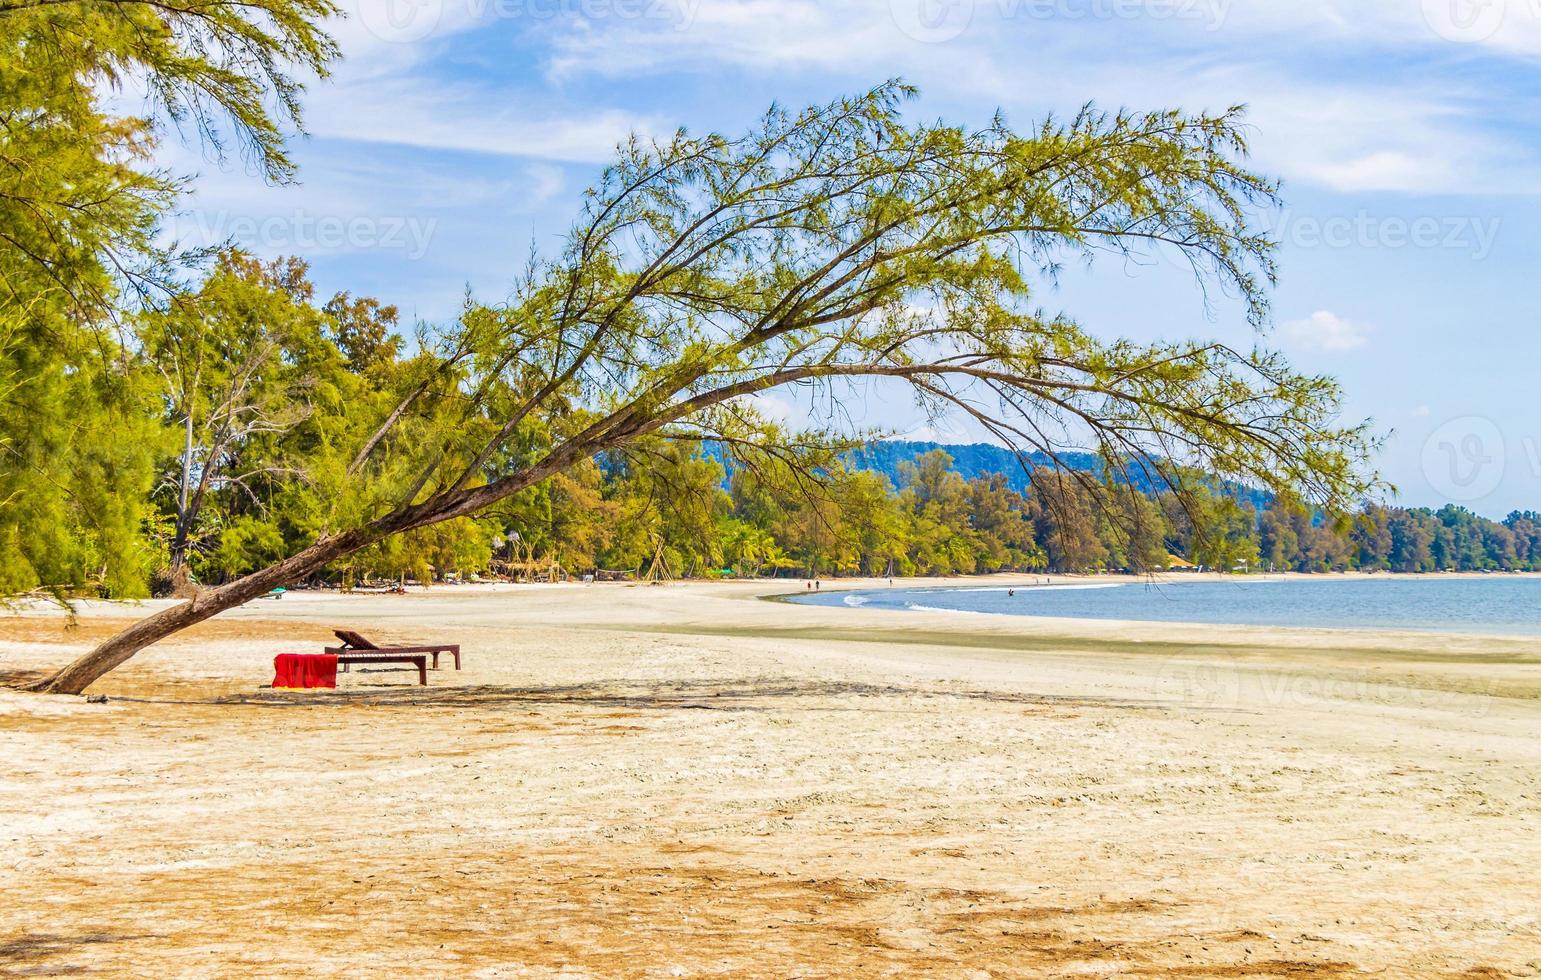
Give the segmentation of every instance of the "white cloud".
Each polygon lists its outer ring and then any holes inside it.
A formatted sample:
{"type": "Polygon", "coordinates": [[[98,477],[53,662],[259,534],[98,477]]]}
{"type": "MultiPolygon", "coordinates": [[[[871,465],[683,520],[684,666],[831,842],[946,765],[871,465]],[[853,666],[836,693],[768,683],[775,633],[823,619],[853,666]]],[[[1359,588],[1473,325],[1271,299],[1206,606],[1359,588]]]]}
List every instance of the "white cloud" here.
{"type": "MultiPolygon", "coordinates": [[[[1240,101],[1250,104],[1258,169],[1342,192],[1463,193],[1476,186],[1493,193],[1541,193],[1534,151],[1503,132],[1492,90],[1452,85],[1450,73],[1383,84],[1314,64],[1320,48],[1368,56],[1405,47],[1462,58],[1487,53],[1541,55],[1540,0],[1152,0],[1143,7],[1081,0],[815,0],[599,0],[581,4],[549,0],[341,0],[345,14],[330,24],[345,55],[330,79],[312,84],[305,99],[308,127],[315,136],[565,162],[603,163],[626,133],[660,133],[691,121],[674,105],[637,113],[562,95],[567,82],[584,77],[633,78],[692,70],[815,71],[829,74],[827,93],[853,91],[899,71],[945,103],[966,105],[975,122],[1001,103],[1026,125],[1050,107],[1064,111],[1091,97],[1108,106],[1218,108],[1240,101]],[[918,36],[909,4],[932,5],[948,15],[943,36],[918,36]],[[1481,16],[1453,40],[1446,18],[1464,4],[1481,16]],[[546,76],[503,68],[496,51],[509,51],[508,66],[532,57],[546,76]],[[1138,39],[1140,56],[1129,58],[1122,43],[1138,39]],[[1502,12],[1496,26],[1480,19],[1502,12]]],[[[948,118],[970,119],[950,107],[948,118]]]]}
{"type": "Polygon", "coordinates": [[[762,392],[747,396],[744,400],[746,404],[768,420],[780,424],[790,423],[796,417],[800,418],[804,414],[789,401],[772,393],[762,392]]]}
{"type": "Polygon", "coordinates": [[[1437,159],[1418,159],[1405,152],[1394,150],[1377,150],[1364,155],[1337,160],[1325,160],[1304,169],[1326,185],[1341,191],[1370,191],[1385,190],[1416,191],[1434,189],[1448,185],[1452,175],[1449,161],[1437,159]]]}
{"type": "Polygon", "coordinates": [[[1425,418],[1430,416],[1431,410],[1428,405],[1419,405],[1410,412],[1410,416],[1417,418],[1425,418]]]}
{"type": "Polygon", "coordinates": [[[741,67],[764,69],[792,66],[850,70],[880,62],[915,43],[902,35],[887,12],[887,4],[847,0],[700,0],[688,21],[670,22],[660,19],[567,19],[551,22],[550,40],[555,52],[550,67],[555,76],[593,75],[613,76],[690,66],[730,64],[741,67]]]}
{"type": "Polygon", "coordinates": [[[1535,193],[1540,188],[1529,153],[1501,134],[1484,129],[1480,112],[1471,107],[1481,99],[1457,85],[1389,87],[1296,79],[1283,74],[1262,78],[1227,69],[1217,80],[1226,90],[1256,94],[1249,103],[1249,121],[1255,129],[1253,143],[1258,162],[1266,169],[1341,192],[1464,193],[1478,186],[1489,192],[1535,193]]]}
{"type": "Polygon", "coordinates": [[[653,120],[599,105],[568,106],[523,84],[529,80],[494,63],[468,76],[463,42],[539,25],[541,12],[566,10],[561,3],[533,4],[518,0],[341,0],[343,16],[329,23],[343,54],[330,79],[310,85],[305,102],[307,128],[314,136],[557,161],[599,162],[611,159],[615,145],[633,131],[650,132],[657,128],[653,120]],[[455,66],[452,81],[440,69],[447,63],[455,66]]]}
{"type": "Polygon", "coordinates": [[[312,131],[318,136],[390,144],[562,161],[595,162],[610,160],[616,145],[632,131],[649,132],[657,127],[647,119],[603,108],[543,117],[500,108],[512,101],[493,91],[467,87],[432,86],[414,80],[372,81],[341,85],[315,100],[310,113],[312,131]]]}
{"type": "Polygon", "coordinates": [[[1153,0],[1147,13],[1097,17],[1092,11],[1136,8],[1070,0],[956,0],[970,14],[962,30],[929,44],[900,27],[906,5],[930,0],[701,0],[693,19],[676,25],[657,19],[558,20],[548,25],[552,78],[619,77],[692,70],[823,70],[846,80],[844,91],[892,74],[896,64],[931,97],[970,105],[981,115],[1002,104],[1025,124],[1049,108],[1072,109],[1091,97],[1108,106],[1218,108],[1247,103],[1259,169],[1342,192],[1459,193],[1478,185],[1491,192],[1538,192],[1533,153],[1501,132],[1502,120],[1485,120],[1493,93],[1440,81],[1403,80],[1394,86],[1312,63],[1324,40],[1373,58],[1388,48],[1436,44],[1461,53],[1423,23],[1414,0],[1306,0],[1298,5],[1236,0],[1153,0]],[[1121,55],[1120,36],[1141,44],[1137,60],[1121,55]],[[1032,45],[1032,58],[1020,56],[1024,42],[1032,45]]]}
{"type": "Polygon", "coordinates": [[[1225,27],[1269,33],[1283,31],[1321,40],[1373,41],[1386,46],[1431,47],[1455,51],[1488,49],[1508,54],[1530,57],[1541,55],[1541,7],[1533,0],[1297,0],[1287,3],[1254,0],[1228,4],[1225,27]]]}
{"type": "Polygon", "coordinates": [[[1308,318],[1289,321],[1281,325],[1280,333],[1289,343],[1308,349],[1333,352],[1341,352],[1362,348],[1368,344],[1367,328],[1323,309],[1314,313],[1308,318]]]}
{"type": "Polygon", "coordinates": [[[329,23],[329,30],[347,56],[380,68],[396,67],[423,60],[427,53],[455,35],[470,29],[485,21],[491,5],[483,0],[339,0],[340,16],[329,23]]]}
{"type": "Polygon", "coordinates": [[[966,428],[960,419],[943,417],[887,437],[887,441],[934,442],[945,444],[968,444],[980,442],[997,442],[996,438],[983,436],[966,428]]]}

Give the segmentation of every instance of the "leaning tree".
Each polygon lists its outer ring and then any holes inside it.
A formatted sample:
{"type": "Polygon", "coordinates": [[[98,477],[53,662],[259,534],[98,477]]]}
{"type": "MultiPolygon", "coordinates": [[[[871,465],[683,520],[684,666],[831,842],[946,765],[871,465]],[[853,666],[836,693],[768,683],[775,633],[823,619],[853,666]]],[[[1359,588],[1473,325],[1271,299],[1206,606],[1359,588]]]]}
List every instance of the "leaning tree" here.
{"type": "Polygon", "coordinates": [[[864,95],[796,112],[773,107],[746,135],[631,139],[587,195],[583,213],[558,256],[533,259],[506,304],[471,308],[431,346],[432,368],[361,428],[335,487],[334,522],[289,557],[145,618],[38,684],[41,691],[77,693],[151,643],[323,568],[388,536],[479,512],[588,458],[659,439],[718,439],[743,458],[770,457],[819,479],[814,440],[786,436],[756,413],[754,396],[791,385],[860,397],[862,384],[905,384],[928,410],[966,416],[1024,455],[1095,445],[1115,468],[1162,480],[1182,495],[1193,472],[1244,481],[1328,507],[1346,504],[1364,489],[1369,432],[1337,421],[1339,391],[1333,380],[1296,373],[1278,355],[1216,343],[1140,343],[1096,339],[1067,316],[1042,313],[1034,291],[1066,261],[1161,251],[1188,262],[1205,287],[1235,294],[1257,327],[1266,320],[1272,244],[1252,229],[1257,210],[1275,204],[1276,185],[1248,171],[1239,109],[1216,115],[1083,113],[1019,134],[998,118],[982,130],[905,122],[899,107],[911,90],[891,82],[864,95]]]}

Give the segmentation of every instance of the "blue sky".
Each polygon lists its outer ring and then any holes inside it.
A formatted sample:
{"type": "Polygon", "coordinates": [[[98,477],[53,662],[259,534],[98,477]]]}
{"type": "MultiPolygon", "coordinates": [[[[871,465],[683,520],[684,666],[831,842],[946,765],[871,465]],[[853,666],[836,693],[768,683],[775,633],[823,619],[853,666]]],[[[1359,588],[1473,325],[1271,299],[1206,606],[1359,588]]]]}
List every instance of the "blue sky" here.
{"type": "MultiPolygon", "coordinates": [[[[898,76],[922,88],[914,115],[982,125],[999,108],[1019,128],[1091,101],[1110,109],[1250,107],[1255,169],[1282,178],[1287,207],[1268,221],[1282,243],[1274,325],[1261,342],[1283,349],[1303,368],[1336,374],[1348,390],[1347,414],[1392,433],[1380,466],[1407,504],[1461,503],[1490,516],[1541,505],[1541,342],[1532,272],[1541,266],[1541,138],[1541,0],[513,0],[340,0],[350,16],[334,25],[346,56],[333,78],[311,87],[299,186],[269,188],[235,161],[222,164],[191,147],[167,147],[167,164],[198,179],[176,233],[189,245],[234,238],[262,254],[297,253],[311,260],[319,288],[373,294],[424,320],[452,317],[467,287],[485,301],[502,298],[532,249],[554,249],[590,180],[626,132],[739,131],[771,102],[815,103],[898,76]]],[[[1104,336],[1252,338],[1239,309],[1221,299],[1207,308],[1189,276],[1165,261],[1074,269],[1039,297],[1104,336]]],[[[856,417],[919,437],[969,442],[976,434],[946,419],[931,423],[890,395],[856,417]]],[[[795,419],[810,407],[772,403],[795,419]]]]}

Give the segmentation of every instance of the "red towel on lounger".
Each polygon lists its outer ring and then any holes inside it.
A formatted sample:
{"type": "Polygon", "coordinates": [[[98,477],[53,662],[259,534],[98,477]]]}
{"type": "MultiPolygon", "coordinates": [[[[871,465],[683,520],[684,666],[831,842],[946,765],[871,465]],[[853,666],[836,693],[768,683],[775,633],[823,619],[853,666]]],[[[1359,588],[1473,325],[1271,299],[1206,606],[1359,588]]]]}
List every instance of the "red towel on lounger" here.
{"type": "Polygon", "coordinates": [[[326,654],[304,654],[286,653],[277,655],[274,661],[275,675],[272,688],[336,688],[337,656],[326,654]]]}

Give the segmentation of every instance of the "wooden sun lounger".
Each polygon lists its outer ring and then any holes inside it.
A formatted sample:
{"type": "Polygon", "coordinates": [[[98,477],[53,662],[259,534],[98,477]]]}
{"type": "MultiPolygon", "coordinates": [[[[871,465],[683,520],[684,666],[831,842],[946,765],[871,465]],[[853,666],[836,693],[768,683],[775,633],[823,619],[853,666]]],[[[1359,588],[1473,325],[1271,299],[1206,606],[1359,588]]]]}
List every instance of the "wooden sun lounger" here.
{"type": "Polygon", "coordinates": [[[348,672],[350,664],[397,663],[410,663],[418,669],[420,686],[427,686],[427,667],[428,655],[424,653],[414,653],[385,650],[347,650],[343,648],[333,647],[325,649],[327,653],[336,655],[339,668],[344,672],[348,672]]]}
{"type": "MultiPolygon", "coordinates": [[[[430,644],[426,645],[381,647],[354,631],[338,629],[333,632],[342,642],[341,646],[326,647],[324,652],[339,656],[339,666],[346,670],[350,663],[389,662],[380,658],[387,656],[410,657],[432,656],[432,669],[439,670],[439,658],[442,653],[452,655],[456,671],[461,669],[460,645],[456,644],[430,644]]],[[[426,675],[422,683],[426,684],[426,675]]]]}

